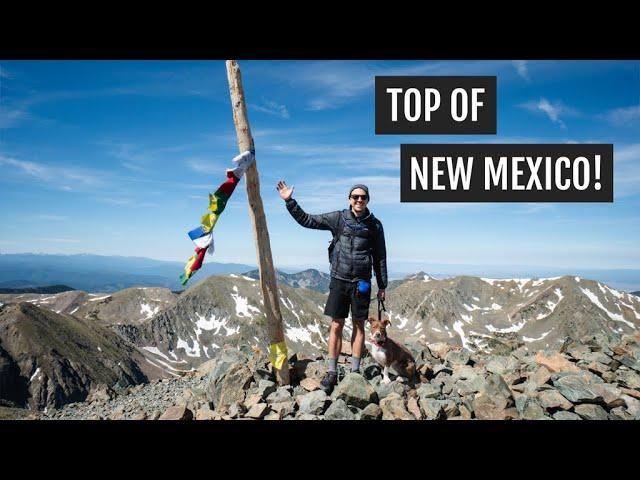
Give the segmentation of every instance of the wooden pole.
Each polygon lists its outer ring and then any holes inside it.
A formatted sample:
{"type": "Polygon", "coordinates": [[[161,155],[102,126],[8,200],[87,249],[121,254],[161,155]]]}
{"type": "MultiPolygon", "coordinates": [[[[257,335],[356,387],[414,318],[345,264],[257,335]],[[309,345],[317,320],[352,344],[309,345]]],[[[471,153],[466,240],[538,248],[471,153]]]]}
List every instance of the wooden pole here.
{"type": "MultiPolygon", "coordinates": [[[[286,345],[284,337],[281,312],[268,230],[261,197],[259,178],[256,161],[254,161],[245,174],[250,216],[252,223],[258,261],[260,282],[267,321],[267,331],[270,347],[270,358],[278,377],[279,383],[285,385],[289,384],[289,375],[286,345]]],[[[228,60],[226,64],[234,121],[240,153],[255,148],[249,125],[239,65],[235,60],[228,60]]]]}

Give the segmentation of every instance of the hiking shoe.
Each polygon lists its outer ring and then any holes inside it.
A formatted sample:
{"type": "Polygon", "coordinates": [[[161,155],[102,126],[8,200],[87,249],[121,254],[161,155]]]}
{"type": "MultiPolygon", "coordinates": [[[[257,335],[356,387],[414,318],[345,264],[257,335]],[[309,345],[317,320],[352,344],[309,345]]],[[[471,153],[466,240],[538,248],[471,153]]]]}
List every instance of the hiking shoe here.
{"type": "Polygon", "coordinates": [[[337,383],[337,372],[328,372],[323,378],[320,383],[322,389],[328,396],[333,392],[334,387],[337,383]]]}

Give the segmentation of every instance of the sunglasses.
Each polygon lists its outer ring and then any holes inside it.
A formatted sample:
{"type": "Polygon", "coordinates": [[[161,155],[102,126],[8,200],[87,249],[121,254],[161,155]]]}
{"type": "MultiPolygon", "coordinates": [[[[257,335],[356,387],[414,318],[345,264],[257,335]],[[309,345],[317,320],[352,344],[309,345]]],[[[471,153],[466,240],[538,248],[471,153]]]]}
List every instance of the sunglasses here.
{"type": "Polygon", "coordinates": [[[352,195],[349,197],[355,200],[368,200],[368,195],[352,195]]]}

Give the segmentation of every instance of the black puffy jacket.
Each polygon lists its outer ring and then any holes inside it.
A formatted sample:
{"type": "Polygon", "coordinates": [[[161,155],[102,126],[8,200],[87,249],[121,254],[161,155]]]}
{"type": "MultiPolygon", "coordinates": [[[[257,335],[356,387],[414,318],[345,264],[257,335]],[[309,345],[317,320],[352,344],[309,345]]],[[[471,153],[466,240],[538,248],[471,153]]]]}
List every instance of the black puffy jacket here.
{"type": "Polygon", "coordinates": [[[314,229],[329,230],[337,241],[330,256],[331,270],[331,276],[346,281],[371,280],[372,274],[372,267],[375,272],[378,289],[386,289],[387,283],[386,250],[384,234],[382,223],[367,209],[361,217],[356,217],[350,209],[346,209],[317,215],[311,215],[304,212],[295,199],[291,198],[286,201],[286,207],[295,220],[304,227],[314,229]]]}

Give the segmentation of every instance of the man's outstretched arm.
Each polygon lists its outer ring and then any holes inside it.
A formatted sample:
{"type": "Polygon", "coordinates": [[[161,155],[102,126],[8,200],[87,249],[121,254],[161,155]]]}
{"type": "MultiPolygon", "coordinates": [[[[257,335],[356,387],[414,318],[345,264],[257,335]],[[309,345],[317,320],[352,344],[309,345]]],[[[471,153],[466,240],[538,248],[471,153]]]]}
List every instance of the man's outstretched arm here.
{"type": "Polygon", "coordinates": [[[338,223],[340,212],[337,211],[318,215],[311,215],[307,213],[298,205],[296,200],[292,198],[292,195],[294,187],[288,187],[284,181],[279,181],[277,188],[281,198],[285,200],[287,209],[294,219],[302,226],[306,228],[335,231],[338,223]]]}

